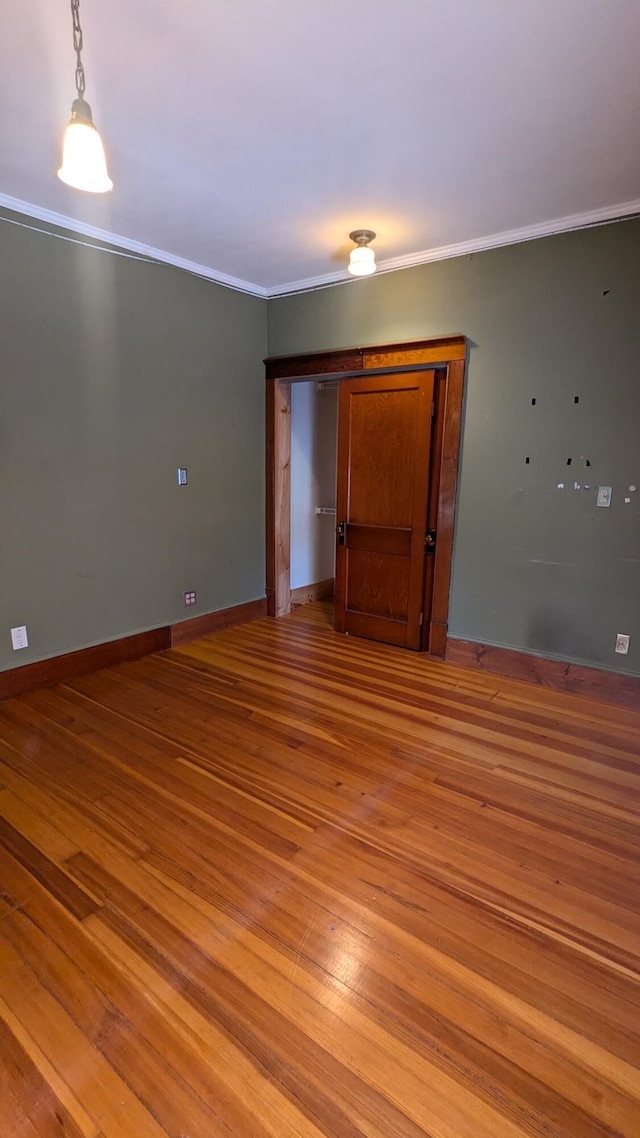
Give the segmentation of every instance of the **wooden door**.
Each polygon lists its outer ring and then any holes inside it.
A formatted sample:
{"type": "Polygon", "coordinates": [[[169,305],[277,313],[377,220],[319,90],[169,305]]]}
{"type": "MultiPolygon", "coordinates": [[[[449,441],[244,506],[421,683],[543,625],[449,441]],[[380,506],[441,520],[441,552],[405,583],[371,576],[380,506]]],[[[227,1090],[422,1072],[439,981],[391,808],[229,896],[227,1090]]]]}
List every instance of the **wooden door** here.
{"type": "Polygon", "coordinates": [[[434,370],[380,376],[366,376],[340,382],[339,404],[335,626],[337,630],[418,650],[421,636],[434,377],[434,370]]]}

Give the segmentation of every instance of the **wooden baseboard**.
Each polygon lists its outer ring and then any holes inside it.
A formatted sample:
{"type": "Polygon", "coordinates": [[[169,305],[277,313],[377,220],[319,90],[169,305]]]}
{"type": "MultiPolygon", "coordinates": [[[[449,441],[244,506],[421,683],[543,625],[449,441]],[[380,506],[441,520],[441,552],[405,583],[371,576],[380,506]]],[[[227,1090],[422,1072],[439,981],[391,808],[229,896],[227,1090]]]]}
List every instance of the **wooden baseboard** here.
{"type": "Polygon", "coordinates": [[[640,678],[536,656],[514,650],[448,638],[446,653],[446,662],[466,667],[470,667],[562,691],[569,692],[606,702],[636,709],[640,708],[640,678]]]}
{"type": "Polygon", "coordinates": [[[186,621],[137,634],[0,672],[0,702],[37,689],[48,688],[86,674],[186,643],[213,632],[265,616],[267,609],[266,597],[258,600],[235,606],[186,621]]]}
{"type": "Polygon", "coordinates": [[[267,601],[265,597],[259,599],[207,614],[182,622],[172,625],[170,629],[172,647],[191,642],[199,638],[233,626],[259,619],[267,615],[267,601]]]}
{"type": "Polygon", "coordinates": [[[334,578],[330,578],[313,584],[298,587],[291,590],[291,606],[294,607],[313,601],[325,600],[334,596],[334,578]]]}
{"type": "Polygon", "coordinates": [[[170,644],[170,628],[167,626],[32,663],[0,673],[0,702],[33,690],[51,687],[77,677],[110,666],[139,658],[148,654],[168,648],[170,644]]]}

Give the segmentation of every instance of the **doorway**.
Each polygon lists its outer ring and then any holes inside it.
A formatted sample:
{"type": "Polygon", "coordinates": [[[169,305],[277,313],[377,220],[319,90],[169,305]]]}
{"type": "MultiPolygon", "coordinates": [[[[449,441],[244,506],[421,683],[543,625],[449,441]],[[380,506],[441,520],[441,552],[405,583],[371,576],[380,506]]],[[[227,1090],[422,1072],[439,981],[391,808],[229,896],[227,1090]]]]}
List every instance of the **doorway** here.
{"type": "Polygon", "coordinates": [[[291,605],[295,607],[311,600],[323,600],[333,597],[335,573],[336,485],[336,460],[339,382],[309,380],[291,384],[291,422],[290,567],[291,605]]]}
{"type": "MultiPolygon", "coordinates": [[[[404,430],[429,446],[414,448],[412,468],[420,483],[417,495],[412,496],[411,524],[383,526],[375,514],[365,522],[339,517],[345,524],[343,568],[338,570],[337,591],[344,590],[350,548],[355,566],[360,562],[360,613],[355,616],[393,621],[391,642],[422,649],[439,658],[445,655],[466,349],[464,336],[452,336],[439,339],[267,360],[266,419],[267,506],[267,599],[269,615],[278,616],[290,611],[291,384],[303,379],[340,379],[340,404],[361,380],[360,395],[373,387],[376,397],[394,390],[395,409],[404,419],[404,430]],[[396,597],[394,612],[371,612],[370,584],[372,577],[371,553],[380,565],[386,559],[385,572],[396,597]],[[388,550],[364,550],[362,542],[371,546],[373,537],[392,543],[388,550]],[[418,415],[420,400],[410,392],[423,392],[422,409],[418,415]],[[424,558],[425,545],[433,550],[424,558]]],[[[359,634],[388,640],[380,623],[367,632],[361,621],[359,634]]],[[[396,446],[396,460],[405,448],[396,446]]],[[[349,607],[349,584],[345,601],[349,607]]],[[[350,594],[357,599],[357,588],[350,594]]]]}

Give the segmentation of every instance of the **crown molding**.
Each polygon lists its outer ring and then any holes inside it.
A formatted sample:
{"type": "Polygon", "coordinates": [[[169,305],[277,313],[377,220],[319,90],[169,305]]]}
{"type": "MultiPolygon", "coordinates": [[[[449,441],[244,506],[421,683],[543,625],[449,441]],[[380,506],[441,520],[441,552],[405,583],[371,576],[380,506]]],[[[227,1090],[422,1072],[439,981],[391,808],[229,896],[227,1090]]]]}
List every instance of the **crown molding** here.
{"type": "MultiPolygon", "coordinates": [[[[346,268],[329,273],[276,286],[264,287],[223,273],[167,252],[8,195],[0,193],[0,206],[12,211],[147,259],[152,262],[164,263],[211,281],[225,287],[264,299],[276,298],[342,284],[359,284],[358,280],[348,274],[346,268]]],[[[485,236],[379,261],[376,275],[493,249],[572,231],[610,223],[640,215],[640,198],[630,201],[485,236]]]]}
{"type": "Polygon", "coordinates": [[[220,285],[255,296],[263,298],[267,297],[267,290],[255,284],[217,271],[213,269],[110,231],[102,229],[22,200],[0,193],[0,206],[51,225],[134,254],[151,261],[164,263],[204,278],[220,285]]]}
{"type": "MultiPolygon", "coordinates": [[[[557,234],[606,224],[640,215],[640,198],[630,201],[543,222],[478,238],[425,250],[379,261],[375,275],[480,252],[550,236],[557,234]]],[[[350,277],[345,269],[336,272],[265,289],[268,299],[346,283],[358,284],[358,278],[350,277]]],[[[371,280],[376,277],[364,278],[371,280]]]]}

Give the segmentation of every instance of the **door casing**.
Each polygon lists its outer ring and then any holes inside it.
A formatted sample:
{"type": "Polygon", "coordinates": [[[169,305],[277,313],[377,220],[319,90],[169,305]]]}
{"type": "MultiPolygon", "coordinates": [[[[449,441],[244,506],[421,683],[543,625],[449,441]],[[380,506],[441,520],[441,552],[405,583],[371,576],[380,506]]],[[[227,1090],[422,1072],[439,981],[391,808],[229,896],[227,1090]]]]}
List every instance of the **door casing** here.
{"type": "Polygon", "coordinates": [[[439,427],[437,467],[433,472],[435,488],[430,508],[431,517],[436,520],[437,539],[435,556],[430,557],[425,586],[423,649],[433,656],[443,659],[446,648],[458,467],[460,449],[467,340],[462,334],[434,339],[266,359],[266,591],[269,616],[285,615],[291,608],[290,571],[290,518],[291,382],[318,379],[338,379],[368,374],[436,367],[440,369],[434,405],[439,427]]]}

